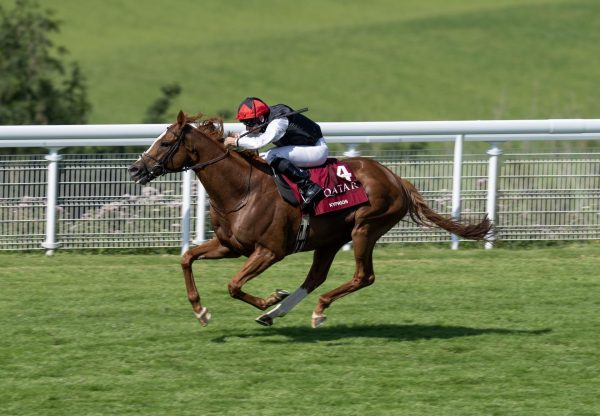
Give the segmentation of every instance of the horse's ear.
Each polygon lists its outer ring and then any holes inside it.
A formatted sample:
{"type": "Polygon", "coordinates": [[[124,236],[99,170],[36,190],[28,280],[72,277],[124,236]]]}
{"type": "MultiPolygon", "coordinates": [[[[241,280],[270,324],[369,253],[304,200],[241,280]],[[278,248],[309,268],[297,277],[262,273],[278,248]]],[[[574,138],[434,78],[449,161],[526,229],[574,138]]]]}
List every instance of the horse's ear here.
{"type": "Polygon", "coordinates": [[[187,118],[186,114],[181,110],[180,110],[177,116],[177,123],[181,125],[185,123],[187,118]]]}

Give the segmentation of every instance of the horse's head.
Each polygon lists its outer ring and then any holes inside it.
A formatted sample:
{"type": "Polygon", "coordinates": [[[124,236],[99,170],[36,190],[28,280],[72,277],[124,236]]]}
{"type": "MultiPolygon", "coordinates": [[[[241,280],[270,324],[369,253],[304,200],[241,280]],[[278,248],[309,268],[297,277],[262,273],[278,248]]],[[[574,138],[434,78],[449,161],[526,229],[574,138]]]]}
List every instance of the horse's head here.
{"type": "Polygon", "coordinates": [[[199,119],[201,115],[190,117],[180,110],[176,122],[168,127],[140,157],[137,161],[128,168],[131,178],[138,184],[145,184],[158,177],[167,173],[178,172],[191,168],[199,160],[195,145],[191,139],[192,133],[200,133],[212,141],[222,137],[222,122],[215,126],[215,119],[210,119],[206,121],[197,128],[189,124],[199,119]]]}

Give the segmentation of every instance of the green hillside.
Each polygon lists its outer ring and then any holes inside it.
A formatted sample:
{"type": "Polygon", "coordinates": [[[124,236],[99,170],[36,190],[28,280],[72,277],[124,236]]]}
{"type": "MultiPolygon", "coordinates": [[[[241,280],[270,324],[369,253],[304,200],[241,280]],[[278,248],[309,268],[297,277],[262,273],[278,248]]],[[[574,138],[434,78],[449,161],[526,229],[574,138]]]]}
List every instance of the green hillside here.
{"type": "MultiPolygon", "coordinates": [[[[235,109],[243,96],[257,95],[272,103],[285,102],[293,106],[310,106],[312,117],[319,121],[484,119],[600,117],[600,57],[600,3],[596,0],[403,0],[276,1],[272,0],[155,0],[140,2],[129,0],[50,0],[41,2],[63,23],[55,44],[65,46],[86,74],[93,108],[91,123],[139,123],[150,103],[160,95],[160,86],[178,81],[184,90],[174,104],[173,117],[178,109],[209,114],[235,109]]],[[[3,5],[13,1],[0,0],[3,5]]]]}

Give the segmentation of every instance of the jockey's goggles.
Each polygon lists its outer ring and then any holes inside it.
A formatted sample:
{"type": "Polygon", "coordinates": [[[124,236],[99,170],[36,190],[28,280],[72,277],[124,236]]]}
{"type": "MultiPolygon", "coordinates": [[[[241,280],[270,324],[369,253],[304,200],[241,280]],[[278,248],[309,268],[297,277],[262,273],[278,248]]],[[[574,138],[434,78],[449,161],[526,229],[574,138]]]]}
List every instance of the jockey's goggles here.
{"type": "Polygon", "coordinates": [[[247,127],[252,127],[260,124],[260,123],[259,119],[255,118],[251,118],[253,119],[245,119],[240,121],[247,127]]]}

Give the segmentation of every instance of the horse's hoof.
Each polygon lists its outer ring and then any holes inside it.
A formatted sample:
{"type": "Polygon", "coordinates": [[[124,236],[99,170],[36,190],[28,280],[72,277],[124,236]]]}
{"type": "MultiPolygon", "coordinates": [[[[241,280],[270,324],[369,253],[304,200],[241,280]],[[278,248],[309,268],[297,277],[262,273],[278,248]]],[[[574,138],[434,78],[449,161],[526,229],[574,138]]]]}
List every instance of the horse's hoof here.
{"type": "Polygon", "coordinates": [[[261,325],[265,326],[269,326],[273,325],[273,318],[268,315],[264,314],[255,319],[255,321],[261,325]]]}
{"type": "Polygon", "coordinates": [[[290,295],[290,292],[287,291],[282,289],[276,289],[273,294],[278,300],[279,303],[290,295]]]}
{"type": "Polygon", "coordinates": [[[206,307],[203,307],[199,313],[195,313],[196,317],[199,321],[200,325],[204,327],[207,326],[213,316],[211,314],[206,307]]]}
{"type": "Polygon", "coordinates": [[[324,324],[327,318],[325,315],[317,315],[313,313],[312,318],[311,324],[312,328],[316,328],[324,324]]]}
{"type": "Polygon", "coordinates": [[[266,305],[271,306],[279,303],[289,296],[291,294],[287,291],[282,289],[277,289],[271,293],[268,298],[265,299],[266,305]]]}

